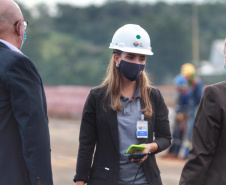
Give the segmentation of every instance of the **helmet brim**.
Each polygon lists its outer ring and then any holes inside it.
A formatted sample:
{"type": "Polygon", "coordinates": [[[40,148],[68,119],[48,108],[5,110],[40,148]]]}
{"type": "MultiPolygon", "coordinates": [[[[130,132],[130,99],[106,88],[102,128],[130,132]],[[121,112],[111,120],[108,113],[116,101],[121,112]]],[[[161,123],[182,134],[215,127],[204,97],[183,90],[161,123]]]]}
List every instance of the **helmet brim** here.
{"type": "Polygon", "coordinates": [[[110,47],[112,46],[108,47],[111,49],[115,49],[125,52],[133,53],[140,54],[149,55],[153,55],[154,53],[150,50],[139,48],[134,48],[120,47],[110,47]]]}

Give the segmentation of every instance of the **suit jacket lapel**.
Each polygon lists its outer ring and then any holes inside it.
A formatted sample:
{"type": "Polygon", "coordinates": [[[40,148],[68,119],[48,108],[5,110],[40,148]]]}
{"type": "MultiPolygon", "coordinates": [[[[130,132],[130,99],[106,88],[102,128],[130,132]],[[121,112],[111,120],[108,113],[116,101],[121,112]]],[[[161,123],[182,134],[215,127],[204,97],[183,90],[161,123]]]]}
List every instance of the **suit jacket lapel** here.
{"type": "Polygon", "coordinates": [[[118,126],[117,116],[117,112],[110,108],[108,108],[106,116],[106,122],[108,123],[112,136],[115,146],[117,150],[118,152],[119,150],[119,141],[118,126]]]}

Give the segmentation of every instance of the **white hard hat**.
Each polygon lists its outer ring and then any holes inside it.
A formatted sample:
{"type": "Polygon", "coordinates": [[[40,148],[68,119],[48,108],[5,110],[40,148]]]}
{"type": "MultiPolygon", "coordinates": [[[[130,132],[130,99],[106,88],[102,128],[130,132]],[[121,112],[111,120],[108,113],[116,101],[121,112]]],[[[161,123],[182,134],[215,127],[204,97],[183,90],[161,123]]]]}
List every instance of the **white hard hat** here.
{"type": "Polygon", "coordinates": [[[127,24],[117,30],[114,35],[112,39],[112,41],[109,48],[114,49],[120,50],[126,52],[141,54],[148,55],[153,55],[152,49],[151,47],[150,38],[147,32],[142,28],[138,25],[132,24],[127,24]]]}

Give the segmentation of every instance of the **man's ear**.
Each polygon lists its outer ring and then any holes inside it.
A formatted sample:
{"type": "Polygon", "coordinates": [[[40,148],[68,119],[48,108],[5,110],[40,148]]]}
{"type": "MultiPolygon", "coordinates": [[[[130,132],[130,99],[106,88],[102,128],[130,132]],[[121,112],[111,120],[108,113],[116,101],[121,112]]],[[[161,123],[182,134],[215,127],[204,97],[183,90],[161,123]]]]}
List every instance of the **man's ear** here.
{"type": "Polygon", "coordinates": [[[18,35],[19,36],[23,36],[23,28],[24,30],[22,23],[22,21],[19,21],[16,26],[16,31],[18,35]]]}

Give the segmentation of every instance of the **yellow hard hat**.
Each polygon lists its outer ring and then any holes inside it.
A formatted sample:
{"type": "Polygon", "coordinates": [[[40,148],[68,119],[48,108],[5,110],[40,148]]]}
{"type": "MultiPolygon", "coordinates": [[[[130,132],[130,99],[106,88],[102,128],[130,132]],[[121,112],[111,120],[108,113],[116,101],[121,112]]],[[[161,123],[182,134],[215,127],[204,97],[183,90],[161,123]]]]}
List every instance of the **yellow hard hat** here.
{"type": "Polygon", "coordinates": [[[181,68],[181,75],[186,76],[184,77],[190,76],[194,74],[195,74],[196,71],[194,65],[190,63],[186,63],[182,65],[181,68]]]}

